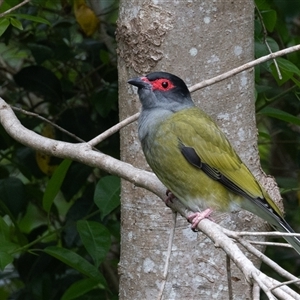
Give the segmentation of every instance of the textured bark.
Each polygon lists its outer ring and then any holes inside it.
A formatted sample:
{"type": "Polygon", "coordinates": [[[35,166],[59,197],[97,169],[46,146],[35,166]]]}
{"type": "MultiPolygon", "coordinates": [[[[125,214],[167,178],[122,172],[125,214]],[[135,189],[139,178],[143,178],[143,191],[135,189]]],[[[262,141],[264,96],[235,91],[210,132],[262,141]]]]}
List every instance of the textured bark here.
{"type": "MultiPolygon", "coordinates": [[[[129,2],[124,0],[120,2],[120,14],[117,31],[119,60],[120,120],[140,110],[139,100],[132,87],[126,83],[130,77],[155,71],[166,71],[177,75],[190,85],[220,74],[253,59],[253,19],[254,9],[252,1],[210,1],[172,1],[156,0],[151,3],[134,0],[129,2]]],[[[171,211],[154,195],[123,181],[122,190],[122,233],[120,272],[120,299],[156,299],[163,283],[163,274],[170,233],[174,224],[171,211]]],[[[228,293],[225,256],[223,251],[214,247],[210,239],[200,233],[192,233],[186,220],[178,217],[167,279],[163,294],[163,299],[228,299],[228,293]]],[[[259,161],[256,144],[257,131],[255,121],[253,71],[247,71],[214,85],[193,93],[192,97],[199,106],[214,118],[224,131],[241,157],[256,176],[260,176],[259,161]]],[[[148,170],[137,137],[137,124],[135,123],[121,130],[121,150],[122,160],[148,170]]],[[[263,231],[266,225],[263,221],[244,211],[230,214],[216,214],[214,219],[224,227],[235,230],[263,231]]],[[[250,299],[250,288],[239,271],[233,267],[232,271],[234,299],[250,299]]]]}

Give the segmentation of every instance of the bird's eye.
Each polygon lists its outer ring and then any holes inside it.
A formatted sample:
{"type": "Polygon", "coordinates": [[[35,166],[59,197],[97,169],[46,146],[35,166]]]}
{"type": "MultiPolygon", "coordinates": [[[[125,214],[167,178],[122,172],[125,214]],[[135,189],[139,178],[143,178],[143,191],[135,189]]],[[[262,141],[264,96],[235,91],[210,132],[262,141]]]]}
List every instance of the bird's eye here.
{"type": "Polygon", "coordinates": [[[162,82],[161,86],[162,84],[162,87],[166,89],[168,86],[168,82],[164,81],[165,82],[162,82]]]}

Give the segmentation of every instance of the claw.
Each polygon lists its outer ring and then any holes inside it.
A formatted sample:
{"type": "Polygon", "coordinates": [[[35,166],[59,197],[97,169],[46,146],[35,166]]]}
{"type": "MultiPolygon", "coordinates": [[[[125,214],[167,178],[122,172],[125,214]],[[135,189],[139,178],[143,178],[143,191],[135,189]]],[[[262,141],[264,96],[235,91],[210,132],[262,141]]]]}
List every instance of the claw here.
{"type": "Polygon", "coordinates": [[[173,194],[168,188],[166,192],[167,198],[165,199],[165,203],[168,207],[170,203],[173,203],[173,199],[176,198],[174,194],[173,194]]]}
{"type": "Polygon", "coordinates": [[[191,227],[194,232],[200,221],[206,218],[210,219],[211,221],[210,214],[212,213],[212,209],[207,209],[201,212],[197,212],[193,213],[192,214],[188,216],[188,221],[192,224],[191,227]]]}

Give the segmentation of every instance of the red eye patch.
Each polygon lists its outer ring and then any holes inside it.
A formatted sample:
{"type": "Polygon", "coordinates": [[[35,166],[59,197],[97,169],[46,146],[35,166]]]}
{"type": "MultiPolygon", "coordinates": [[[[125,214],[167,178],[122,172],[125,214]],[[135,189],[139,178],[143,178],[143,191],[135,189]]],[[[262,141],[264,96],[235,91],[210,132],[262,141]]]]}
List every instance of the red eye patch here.
{"type": "Polygon", "coordinates": [[[162,78],[161,79],[157,79],[153,81],[150,81],[151,84],[153,88],[153,90],[167,91],[173,88],[175,88],[174,87],[173,83],[170,80],[162,78]]]}

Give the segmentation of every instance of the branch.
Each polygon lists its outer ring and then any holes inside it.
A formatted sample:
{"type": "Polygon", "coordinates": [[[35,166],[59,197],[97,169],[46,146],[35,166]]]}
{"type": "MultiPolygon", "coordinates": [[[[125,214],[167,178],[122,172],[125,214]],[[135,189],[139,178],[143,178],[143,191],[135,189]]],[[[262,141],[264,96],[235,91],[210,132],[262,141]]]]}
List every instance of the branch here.
{"type": "MultiPolygon", "coordinates": [[[[95,138],[88,143],[81,143],[75,144],[53,140],[42,136],[24,127],[17,118],[8,104],[0,97],[0,121],[7,133],[19,142],[38,151],[62,158],[69,158],[93,167],[96,167],[127,180],[137,186],[142,187],[154,193],[162,199],[165,199],[165,188],[153,173],[144,171],[134,167],[127,163],[120,161],[102,153],[93,150],[92,147],[107,137],[121,128],[137,119],[139,113],[126,119],[104,133],[95,138]]],[[[199,223],[198,228],[212,240],[217,246],[222,248],[230,258],[244,274],[247,281],[253,284],[255,294],[257,294],[257,287],[263,290],[270,299],[275,299],[273,295],[280,299],[300,299],[300,296],[288,287],[260,272],[231,239],[232,237],[248,250],[273,267],[279,273],[291,281],[298,279],[281,268],[265,256],[240,236],[225,230],[218,225],[208,220],[204,220],[199,223]]],[[[300,44],[266,56],[246,64],[209,80],[204,81],[191,87],[189,91],[194,91],[214,83],[218,82],[270,59],[295,51],[300,50],[300,44]]],[[[187,211],[183,205],[178,201],[174,200],[170,207],[186,218],[191,212],[187,211]]]]}
{"type": "Polygon", "coordinates": [[[222,74],[194,85],[189,88],[190,92],[193,92],[197,90],[224,80],[232,76],[242,72],[253,67],[269,60],[273,59],[277,57],[283,56],[293,52],[298,51],[300,50],[300,45],[296,45],[270,54],[259,58],[250,62],[247,63],[222,74]]]}
{"type": "Polygon", "coordinates": [[[284,269],[282,268],[276,263],[266,256],[261,252],[254,247],[250,242],[245,240],[239,236],[239,233],[228,230],[224,228],[223,227],[223,232],[229,237],[235,240],[241,244],[245,249],[257,257],[264,263],[270,267],[276,272],[289,280],[298,280],[298,278],[288,272],[284,269]]]}
{"type": "MultiPolygon", "coordinates": [[[[205,80],[188,88],[191,93],[208,86],[224,80],[235,75],[262,63],[275,58],[300,50],[300,45],[296,45],[270,54],[257,59],[240,66],[222,74],[207,80],[205,80]]],[[[100,134],[106,138],[119,130],[129,124],[137,120],[139,116],[139,113],[138,113],[125,119],[120,123],[116,125],[114,129],[110,128],[107,132],[100,134]]],[[[99,137],[100,142],[103,139],[98,136],[91,141],[93,146],[99,137]]]]}
{"type": "MultiPolygon", "coordinates": [[[[165,197],[165,188],[153,173],[138,169],[127,163],[120,161],[102,153],[93,150],[91,145],[87,143],[82,143],[74,144],[50,139],[42,136],[24,127],[17,118],[10,106],[0,97],[0,122],[8,134],[16,140],[25,145],[39,151],[62,158],[69,158],[73,160],[78,161],[90,166],[99,168],[129,181],[135,185],[146,189],[153,192],[163,200],[165,197]]],[[[258,285],[272,300],[272,294],[276,295],[279,299],[300,299],[300,296],[285,285],[280,286],[281,283],[261,273],[236,245],[231,238],[233,237],[243,245],[267,262],[267,258],[250,244],[245,241],[238,234],[235,238],[234,234],[224,229],[220,226],[205,219],[199,223],[198,228],[212,240],[216,245],[224,250],[229,257],[245,275],[246,280],[255,286],[258,285]]],[[[190,213],[178,200],[174,199],[170,205],[173,210],[177,211],[186,218],[190,213]]],[[[294,276],[276,266],[275,268],[281,272],[288,280],[297,280],[294,276]]]]}
{"type": "Polygon", "coordinates": [[[0,97],[0,122],[8,134],[17,141],[26,146],[50,155],[61,158],[69,158],[93,167],[99,168],[106,171],[111,174],[121,177],[131,182],[137,186],[145,188],[160,196],[164,195],[165,190],[162,184],[152,172],[147,172],[134,167],[129,164],[116,159],[97,151],[93,150],[91,145],[87,143],[79,143],[75,144],[49,139],[51,138],[44,137],[24,127],[20,122],[8,104],[0,97]]]}
{"type": "MultiPolygon", "coordinates": [[[[243,242],[243,246],[247,244],[247,250],[251,250],[250,252],[255,254],[260,258],[264,257],[264,262],[272,262],[272,265],[290,280],[295,282],[298,278],[289,273],[274,262],[265,256],[258,250],[245,241],[241,237],[234,235],[234,232],[227,230],[207,219],[204,219],[199,223],[197,228],[211,239],[217,247],[222,248],[230,258],[243,273],[247,281],[254,286],[258,285],[266,294],[269,299],[277,299],[272,295],[274,295],[279,299],[287,300],[288,299],[293,299],[300,300],[300,295],[285,285],[281,285],[281,283],[274,279],[267,276],[255,267],[253,264],[238,247],[231,238],[237,238],[240,243],[243,242]]],[[[188,211],[176,198],[170,205],[172,209],[180,213],[186,220],[192,212],[188,211]]]]}
{"type": "MultiPolygon", "coordinates": [[[[300,45],[296,45],[267,55],[236,68],[217,76],[194,85],[189,88],[189,91],[192,92],[221,81],[255,66],[266,61],[300,50],[300,45]]],[[[110,136],[117,132],[124,127],[137,120],[140,114],[141,113],[137,113],[120,122],[107,130],[88,142],[88,145],[95,146],[110,136]]],[[[53,123],[49,121],[46,121],[51,123],[53,126],[53,123]]],[[[20,111],[24,112],[23,110],[19,109],[20,111]]]]}
{"type": "Polygon", "coordinates": [[[122,128],[133,122],[137,120],[139,116],[139,113],[137,113],[127,118],[115,125],[110,128],[104,132],[88,142],[89,145],[94,146],[98,144],[113,134],[117,132],[122,128]]]}
{"type": "Polygon", "coordinates": [[[66,130],[60,126],[49,120],[50,119],[45,118],[38,114],[33,112],[27,111],[21,108],[13,106],[11,106],[12,109],[16,111],[20,112],[26,115],[32,116],[43,121],[44,122],[49,124],[57,129],[73,138],[73,139],[84,143],[85,141],[79,137],[72,133],[66,130]]]}
{"type": "Polygon", "coordinates": [[[0,14],[0,18],[1,18],[15,10],[26,4],[30,2],[30,0],[24,0],[24,1],[20,3],[6,11],[0,14]]]}

